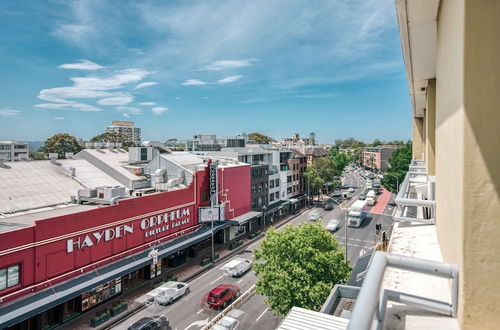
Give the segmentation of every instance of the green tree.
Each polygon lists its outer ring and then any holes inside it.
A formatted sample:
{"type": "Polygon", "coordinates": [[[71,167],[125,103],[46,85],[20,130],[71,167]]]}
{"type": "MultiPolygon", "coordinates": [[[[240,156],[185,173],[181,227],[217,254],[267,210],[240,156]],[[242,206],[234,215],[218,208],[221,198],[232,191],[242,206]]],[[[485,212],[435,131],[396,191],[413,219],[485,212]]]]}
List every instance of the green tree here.
{"type": "Polygon", "coordinates": [[[378,139],[375,139],[371,144],[372,147],[376,147],[384,144],[384,142],[378,139]]]}
{"type": "Polygon", "coordinates": [[[260,249],[254,250],[255,263],[252,268],[257,275],[256,292],[266,296],[266,303],[275,315],[286,315],[293,306],[305,308],[318,311],[321,307],[334,285],[346,283],[350,275],[351,269],[344,259],[343,250],[333,236],[318,223],[314,224],[305,223],[298,226],[287,225],[281,232],[271,227],[267,232],[260,249]]]}
{"type": "Polygon", "coordinates": [[[43,160],[47,159],[47,157],[45,153],[41,151],[30,150],[29,153],[29,158],[33,160],[43,160]]]}
{"type": "Polygon", "coordinates": [[[408,142],[407,144],[393,152],[391,156],[388,161],[389,166],[381,182],[383,186],[387,189],[392,192],[397,192],[397,183],[401,184],[405,177],[412,159],[412,143],[408,142]]]}
{"type": "Polygon", "coordinates": [[[345,154],[346,153],[341,153],[336,150],[332,148],[331,150],[330,148],[330,157],[333,163],[334,171],[334,175],[337,176],[343,175],[342,174],[346,166],[348,165],[350,161],[350,157],[345,154]]]}
{"type": "Polygon", "coordinates": [[[108,142],[117,143],[122,143],[122,148],[126,150],[130,147],[132,147],[136,145],[131,141],[123,134],[115,132],[105,132],[105,133],[95,136],[90,139],[90,142],[100,142],[104,143],[108,142]]]}
{"type": "Polygon", "coordinates": [[[247,135],[249,139],[249,140],[253,141],[258,144],[269,144],[270,142],[274,142],[276,141],[272,138],[261,133],[255,132],[254,133],[250,133],[247,135]]]}
{"type": "Polygon", "coordinates": [[[66,133],[60,133],[53,136],[46,140],[44,146],[39,149],[46,154],[53,153],[57,153],[59,158],[65,158],[65,153],[70,152],[77,154],[82,148],[78,143],[76,138],[66,133]]]}
{"type": "Polygon", "coordinates": [[[312,195],[321,193],[321,188],[323,188],[326,182],[331,182],[336,185],[334,178],[336,175],[336,169],[334,164],[330,157],[320,157],[315,159],[311,165],[307,167],[306,171],[304,172],[304,176],[306,180],[312,195]]]}

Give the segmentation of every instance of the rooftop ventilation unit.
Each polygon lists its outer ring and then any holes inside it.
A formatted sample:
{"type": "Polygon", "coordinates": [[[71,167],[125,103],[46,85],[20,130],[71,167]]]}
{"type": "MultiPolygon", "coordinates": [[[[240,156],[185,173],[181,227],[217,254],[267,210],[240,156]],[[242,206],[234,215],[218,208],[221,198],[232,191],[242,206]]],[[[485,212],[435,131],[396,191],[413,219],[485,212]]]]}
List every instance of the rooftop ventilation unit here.
{"type": "Polygon", "coordinates": [[[3,168],[4,167],[4,163],[6,161],[2,158],[0,158],[0,168],[3,168]]]}
{"type": "Polygon", "coordinates": [[[102,147],[102,143],[100,142],[96,142],[95,141],[94,146],[96,149],[101,149],[102,147]]]}
{"type": "Polygon", "coordinates": [[[105,145],[107,149],[108,147],[108,150],[112,150],[115,146],[115,143],[113,142],[106,142],[105,145]]]}
{"type": "Polygon", "coordinates": [[[68,159],[73,159],[74,153],[72,152],[68,152],[66,153],[65,154],[65,158],[68,159]]]}
{"type": "Polygon", "coordinates": [[[116,142],[115,145],[116,149],[120,149],[122,147],[122,143],[120,142],[116,142]]]}
{"type": "Polygon", "coordinates": [[[86,148],[91,149],[94,147],[94,143],[92,142],[86,142],[85,145],[86,148]]]}
{"type": "Polygon", "coordinates": [[[58,153],[49,153],[49,159],[50,159],[52,163],[56,163],[56,161],[58,158],[58,153]]]}

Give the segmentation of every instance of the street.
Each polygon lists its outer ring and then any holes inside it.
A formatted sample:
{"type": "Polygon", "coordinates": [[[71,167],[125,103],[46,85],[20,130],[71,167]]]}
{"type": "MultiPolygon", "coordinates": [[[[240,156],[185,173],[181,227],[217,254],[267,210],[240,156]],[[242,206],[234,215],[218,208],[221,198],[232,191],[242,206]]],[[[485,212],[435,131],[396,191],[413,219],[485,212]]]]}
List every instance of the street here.
{"type": "MultiPolygon", "coordinates": [[[[256,282],[256,275],[251,271],[238,278],[232,278],[224,277],[220,268],[224,263],[210,270],[189,282],[191,292],[169,306],[160,306],[152,302],[148,307],[117,325],[112,329],[126,329],[132,324],[141,318],[147,316],[157,316],[164,315],[168,318],[173,329],[199,329],[220,312],[203,308],[202,303],[204,297],[213,288],[221,284],[237,284],[243,293],[256,282]]],[[[392,217],[381,214],[368,214],[364,222],[360,228],[347,227],[347,254],[352,268],[361,254],[375,246],[375,223],[382,223],[382,230],[387,229],[392,222],[392,217]]],[[[352,198],[336,205],[333,210],[328,211],[316,206],[312,209],[306,209],[286,225],[296,225],[308,221],[308,213],[314,209],[321,213],[321,221],[324,226],[330,219],[337,219],[342,223],[338,231],[334,234],[341,245],[345,246],[345,209],[348,205],[356,200],[358,195],[364,190],[365,186],[364,180],[356,174],[349,172],[345,177],[344,183],[356,188],[352,198]]],[[[282,318],[271,314],[264,302],[264,297],[255,295],[237,308],[247,313],[241,322],[241,329],[273,329],[278,325],[282,318]]],[[[252,251],[260,245],[260,239],[239,253],[234,257],[252,258],[252,251]]]]}

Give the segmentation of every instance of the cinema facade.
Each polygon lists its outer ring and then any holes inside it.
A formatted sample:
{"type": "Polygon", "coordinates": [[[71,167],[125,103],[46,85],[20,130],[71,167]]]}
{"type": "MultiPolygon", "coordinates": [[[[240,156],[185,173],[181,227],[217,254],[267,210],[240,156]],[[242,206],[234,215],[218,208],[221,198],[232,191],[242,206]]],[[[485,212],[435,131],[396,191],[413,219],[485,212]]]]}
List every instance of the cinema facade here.
{"type": "MultiPolygon", "coordinates": [[[[3,228],[0,232],[0,328],[25,329],[51,329],[59,326],[105,301],[131,290],[167,272],[185,261],[187,256],[195,254],[198,245],[211,237],[211,223],[202,222],[200,216],[210,205],[210,165],[208,164],[192,172],[191,182],[186,187],[169,191],[152,193],[138,197],[121,199],[112,205],[98,205],[90,203],[76,204],[40,212],[24,214],[2,220],[3,228]],[[14,224],[12,228],[5,228],[9,223],[14,224]],[[152,258],[152,250],[156,257],[152,258]]],[[[240,226],[234,226],[234,219],[248,218],[250,211],[250,166],[241,164],[218,167],[216,174],[218,205],[223,205],[221,218],[226,220],[215,222],[215,242],[220,243],[233,239],[240,226]]]]}

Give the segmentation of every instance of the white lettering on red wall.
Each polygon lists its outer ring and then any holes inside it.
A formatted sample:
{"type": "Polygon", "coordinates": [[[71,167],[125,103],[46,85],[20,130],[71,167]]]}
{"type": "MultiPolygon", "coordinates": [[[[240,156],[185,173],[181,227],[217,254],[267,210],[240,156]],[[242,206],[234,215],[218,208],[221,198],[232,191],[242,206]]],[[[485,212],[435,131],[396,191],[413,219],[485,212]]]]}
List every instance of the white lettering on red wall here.
{"type": "Polygon", "coordinates": [[[107,242],[108,241],[125,236],[128,233],[133,233],[133,226],[126,225],[122,225],[85,235],[84,237],[80,237],[73,239],[67,239],[67,253],[70,253],[74,251],[74,249],[81,250],[86,247],[90,247],[98,244],[103,241],[107,242]]]}
{"type": "MultiPolygon", "coordinates": [[[[144,237],[151,237],[174,228],[190,223],[190,208],[185,208],[167,212],[140,220],[139,226],[144,232],[144,237]]],[[[96,245],[103,241],[106,242],[122,237],[129,233],[133,234],[133,225],[122,225],[91,233],[84,236],[67,240],[67,253],[71,253],[75,250],[83,250],[84,248],[96,245]]]]}

